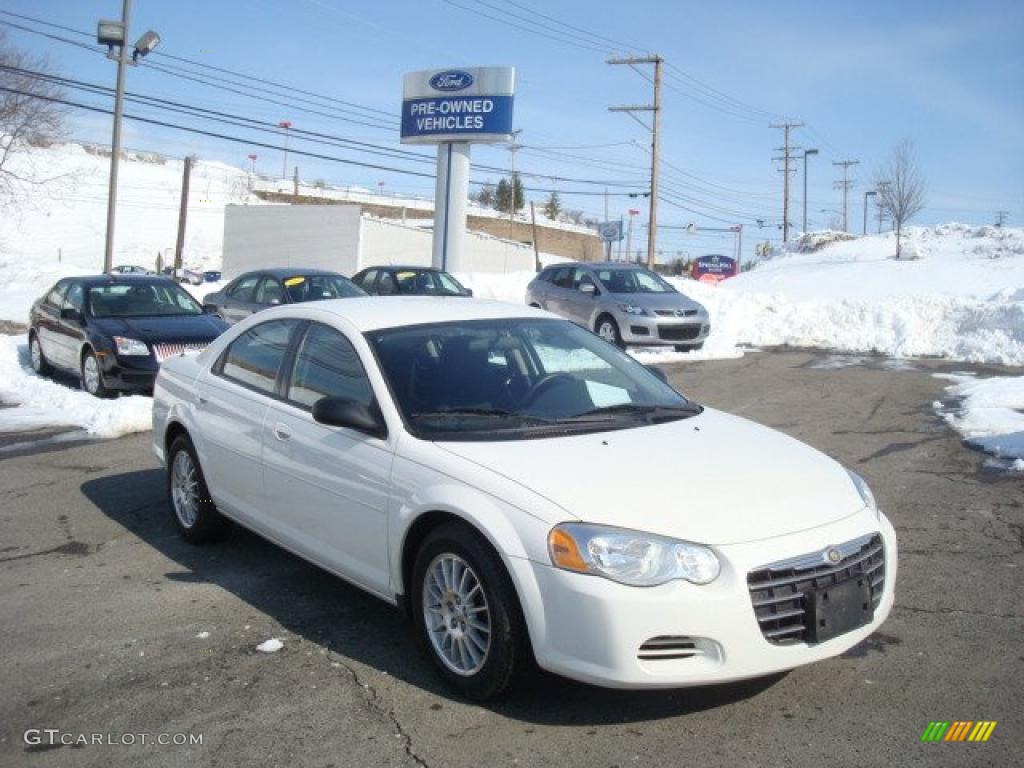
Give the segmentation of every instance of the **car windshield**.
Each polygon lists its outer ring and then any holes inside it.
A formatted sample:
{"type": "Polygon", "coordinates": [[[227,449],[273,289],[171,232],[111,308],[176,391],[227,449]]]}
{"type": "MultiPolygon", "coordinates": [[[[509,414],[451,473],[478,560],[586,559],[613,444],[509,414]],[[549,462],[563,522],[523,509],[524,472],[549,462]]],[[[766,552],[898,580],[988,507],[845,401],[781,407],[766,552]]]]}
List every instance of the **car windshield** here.
{"type": "Polygon", "coordinates": [[[510,319],[435,324],[370,332],[367,336],[410,431],[421,438],[443,440],[490,440],[535,438],[640,426],[692,416],[701,410],[635,360],[593,334],[566,321],[547,319],[510,319]]]}
{"type": "Polygon", "coordinates": [[[199,315],[203,313],[202,307],[185,291],[173,282],[153,282],[121,283],[93,286],[88,289],[88,313],[97,318],[118,317],[192,315],[199,315]]]}
{"type": "Polygon", "coordinates": [[[430,270],[410,270],[395,271],[395,277],[397,285],[397,293],[405,295],[424,295],[465,296],[468,292],[456,279],[447,273],[430,270]]]}
{"type": "Polygon", "coordinates": [[[301,302],[361,296],[366,296],[365,292],[349,280],[339,275],[298,275],[284,279],[283,283],[292,302],[301,302]]]}
{"type": "Polygon", "coordinates": [[[656,273],[642,268],[634,269],[600,269],[594,270],[602,284],[611,294],[659,293],[675,293],[676,289],[656,273]]]}

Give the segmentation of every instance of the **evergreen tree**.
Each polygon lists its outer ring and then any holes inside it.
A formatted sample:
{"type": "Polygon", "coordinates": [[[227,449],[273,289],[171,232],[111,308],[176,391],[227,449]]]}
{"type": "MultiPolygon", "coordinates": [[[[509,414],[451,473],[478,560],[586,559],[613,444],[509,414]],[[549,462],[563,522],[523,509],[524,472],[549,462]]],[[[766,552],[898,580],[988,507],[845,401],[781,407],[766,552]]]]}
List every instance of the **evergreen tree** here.
{"type": "Polygon", "coordinates": [[[561,205],[559,196],[557,191],[552,191],[544,207],[544,212],[547,217],[552,220],[556,220],[561,212],[561,205]]]}
{"type": "Polygon", "coordinates": [[[514,209],[517,212],[524,207],[525,203],[524,191],[522,183],[518,174],[514,174],[512,178],[512,187],[514,191],[513,195],[514,209]]]}
{"type": "Polygon", "coordinates": [[[494,206],[498,211],[509,212],[511,208],[512,198],[512,191],[511,186],[505,178],[501,178],[498,183],[495,194],[494,206]]]}

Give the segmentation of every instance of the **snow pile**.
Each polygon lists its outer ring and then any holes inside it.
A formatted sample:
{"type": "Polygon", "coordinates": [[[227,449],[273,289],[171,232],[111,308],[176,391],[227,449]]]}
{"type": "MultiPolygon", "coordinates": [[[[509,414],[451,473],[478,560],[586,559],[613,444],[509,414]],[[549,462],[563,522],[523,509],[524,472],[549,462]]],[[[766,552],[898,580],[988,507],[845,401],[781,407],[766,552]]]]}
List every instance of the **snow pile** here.
{"type": "Polygon", "coordinates": [[[274,653],[282,649],[284,646],[283,642],[277,638],[272,638],[263,642],[256,646],[257,651],[265,653],[274,653]]]}
{"type": "Polygon", "coordinates": [[[806,253],[818,251],[825,247],[834,243],[853,240],[856,236],[846,232],[830,230],[825,230],[821,231],[804,233],[797,242],[795,251],[806,253]]]}
{"type": "Polygon", "coordinates": [[[1012,468],[1016,471],[1024,471],[1024,377],[999,377],[976,379],[971,376],[938,374],[937,377],[955,382],[946,390],[948,395],[959,400],[957,410],[949,413],[941,413],[942,403],[937,403],[936,408],[948,424],[963,436],[970,445],[1000,458],[1013,460],[1012,468]]]}
{"type": "Polygon", "coordinates": [[[20,407],[0,409],[0,432],[28,430],[52,426],[80,427],[94,436],[108,438],[149,430],[151,426],[151,398],[133,395],[109,400],[101,400],[87,393],[64,384],[37,376],[32,372],[29,362],[26,336],[0,335],[0,401],[20,407]]]}

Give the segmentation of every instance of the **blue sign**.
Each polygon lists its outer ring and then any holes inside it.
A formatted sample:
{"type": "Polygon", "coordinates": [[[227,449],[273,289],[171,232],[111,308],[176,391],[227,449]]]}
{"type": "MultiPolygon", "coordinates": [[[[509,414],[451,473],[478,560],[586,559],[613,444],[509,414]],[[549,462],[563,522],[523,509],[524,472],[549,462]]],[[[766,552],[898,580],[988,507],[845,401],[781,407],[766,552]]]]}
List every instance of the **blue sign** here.
{"type": "Polygon", "coordinates": [[[735,258],[716,254],[698,257],[695,261],[693,269],[694,277],[699,277],[705,275],[713,275],[725,278],[738,274],[737,262],[735,258]]]}
{"type": "Polygon", "coordinates": [[[457,91],[466,89],[473,84],[474,80],[473,76],[467,72],[459,70],[452,70],[441,72],[434,75],[429,79],[429,83],[432,88],[439,91],[457,91]]]}
{"type": "Polygon", "coordinates": [[[467,67],[414,72],[404,75],[401,121],[401,139],[403,143],[488,142],[504,142],[510,140],[513,124],[514,69],[507,67],[467,67]]]}
{"type": "Polygon", "coordinates": [[[484,97],[462,96],[447,96],[443,97],[417,99],[402,101],[401,135],[402,139],[469,134],[508,134],[512,131],[513,109],[513,96],[488,96],[484,97]]]}

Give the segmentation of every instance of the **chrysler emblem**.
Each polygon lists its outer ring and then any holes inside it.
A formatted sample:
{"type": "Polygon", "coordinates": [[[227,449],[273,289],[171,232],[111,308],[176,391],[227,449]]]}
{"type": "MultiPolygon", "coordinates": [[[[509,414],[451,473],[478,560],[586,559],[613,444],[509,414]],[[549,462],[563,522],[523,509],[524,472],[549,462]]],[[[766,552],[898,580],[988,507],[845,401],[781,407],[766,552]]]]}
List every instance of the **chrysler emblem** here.
{"type": "Polygon", "coordinates": [[[841,554],[838,549],[833,547],[826,550],[824,554],[827,561],[834,564],[839,562],[841,559],[841,554]]]}

